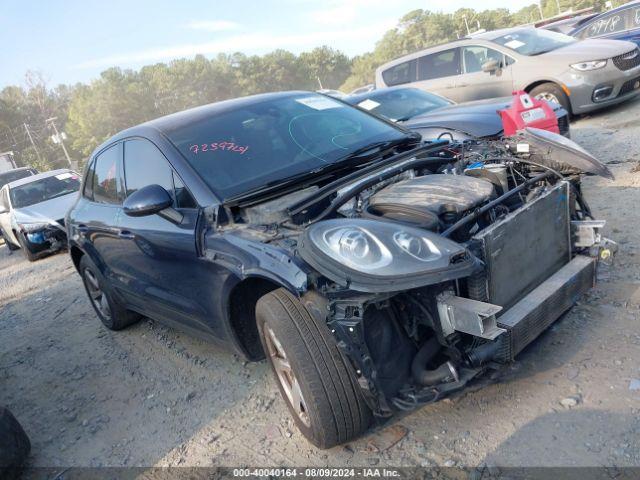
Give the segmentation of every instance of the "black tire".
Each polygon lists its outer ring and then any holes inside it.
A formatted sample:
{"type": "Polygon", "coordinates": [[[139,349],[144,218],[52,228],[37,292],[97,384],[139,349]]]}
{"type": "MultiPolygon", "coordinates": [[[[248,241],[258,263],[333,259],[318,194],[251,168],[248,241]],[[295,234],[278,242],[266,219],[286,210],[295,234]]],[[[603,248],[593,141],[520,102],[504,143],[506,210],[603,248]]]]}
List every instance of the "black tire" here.
{"type": "Polygon", "coordinates": [[[555,98],[560,105],[571,115],[572,111],[570,102],[568,97],[559,85],[551,82],[547,82],[534,87],[529,93],[531,97],[552,100],[555,98]]]}
{"type": "Polygon", "coordinates": [[[0,235],[3,239],[5,244],[10,251],[14,251],[20,248],[21,247],[17,246],[10,242],[2,229],[0,229],[0,235]]]}
{"type": "Polygon", "coordinates": [[[16,236],[20,245],[20,247],[24,256],[28,261],[33,262],[37,260],[39,256],[31,251],[28,246],[28,241],[25,237],[23,233],[17,231],[16,236]]]}
{"type": "Polygon", "coordinates": [[[100,320],[108,329],[116,331],[121,330],[137,322],[142,316],[137,313],[127,310],[117,299],[105,278],[87,255],[83,255],[79,264],[79,271],[87,294],[90,302],[100,320]],[[98,299],[91,296],[95,294],[94,285],[92,279],[96,280],[99,291],[105,297],[98,299]]]}
{"type": "Polygon", "coordinates": [[[351,365],[342,355],[325,323],[311,314],[298,299],[285,289],[277,289],[260,298],[256,307],[256,321],[264,351],[275,375],[278,386],[299,430],[311,443],[320,448],[329,448],[349,441],[363,434],[371,424],[372,414],[365,402],[351,365]],[[306,408],[305,422],[293,406],[280,379],[268,346],[267,336],[272,334],[268,330],[272,331],[286,354],[285,358],[293,375],[300,387],[302,403],[306,408]]]}
{"type": "Polygon", "coordinates": [[[7,479],[15,479],[19,478],[22,466],[26,460],[31,448],[30,440],[22,427],[9,410],[0,406],[0,478],[7,479]]]}

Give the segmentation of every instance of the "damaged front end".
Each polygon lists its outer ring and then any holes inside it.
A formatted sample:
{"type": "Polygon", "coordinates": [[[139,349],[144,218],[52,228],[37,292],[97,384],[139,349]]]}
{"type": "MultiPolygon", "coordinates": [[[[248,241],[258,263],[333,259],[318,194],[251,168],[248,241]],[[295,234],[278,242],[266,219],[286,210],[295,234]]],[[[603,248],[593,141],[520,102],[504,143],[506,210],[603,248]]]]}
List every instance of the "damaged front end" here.
{"type": "Polygon", "coordinates": [[[22,219],[16,223],[16,230],[20,236],[20,246],[28,251],[32,257],[39,257],[62,250],[67,247],[67,236],[64,227],[64,218],[57,221],[26,221],[26,219],[22,219]]]}
{"type": "Polygon", "coordinates": [[[227,235],[263,245],[235,249],[251,252],[252,259],[236,261],[235,270],[240,277],[253,274],[274,279],[296,294],[309,311],[323,320],[353,367],[366,402],[376,416],[387,417],[400,410],[409,410],[453,394],[490,369],[497,370],[509,362],[593,286],[598,262],[612,260],[616,244],[601,235],[604,222],[595,220],[582,193],[581,176],[587,173],[611,177],[607,168],[579,147],[572,153],[573,143],[557,135],[538,139],[537,132],[523,132],[517,140],[435,143],[398,156],[396,163],[366,169],[327,184],[284,195],[275,200],[223,206],[216,220],[221,224],[205,239],[204,252],[211,260],[221,261],[225,254],[219,245],[227,235]]]}

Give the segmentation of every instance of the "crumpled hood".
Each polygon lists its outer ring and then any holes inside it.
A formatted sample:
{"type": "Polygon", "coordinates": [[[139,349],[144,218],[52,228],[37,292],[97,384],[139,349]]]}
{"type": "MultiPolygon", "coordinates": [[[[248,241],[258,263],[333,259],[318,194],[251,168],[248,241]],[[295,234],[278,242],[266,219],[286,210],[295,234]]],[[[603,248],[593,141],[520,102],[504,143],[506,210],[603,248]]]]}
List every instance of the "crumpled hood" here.
{"type": "Polygon", "coordinates": [[[540,55],[541,63],[544,63],[544,58],[557,57],[570,57],[570,63],[577,63],[583,61],[587,61],[607,59],[629,52],[637,48],[636,44],[631,42],[618,40],[604,39],[586,39],[565,46],[540,55]]]}
{"type": "Polygon", "coordinates": [[[79,193],[75,192],[66,195],[42,202],[26,207],[15,209],[13,211],[15,223],[56,223],[64,218],[67,212],[76,200],[79,193]]]}
{"type": "MultiPolygon", "coordinates": [[[[461,131],[477,137],[482,137],[499,135],[503,130],[502,119],[497,112],[510,107],[513,101],[513,96],[500,98],[481,100],[456,104],[439,108],[423,115],[414,117],[402,123],[406,127],[410,129],[429,127],[441,127],[461,131]]],[[[557,115],[563,108],[558,104],[551,102],[550,104],[557,115]]]]}

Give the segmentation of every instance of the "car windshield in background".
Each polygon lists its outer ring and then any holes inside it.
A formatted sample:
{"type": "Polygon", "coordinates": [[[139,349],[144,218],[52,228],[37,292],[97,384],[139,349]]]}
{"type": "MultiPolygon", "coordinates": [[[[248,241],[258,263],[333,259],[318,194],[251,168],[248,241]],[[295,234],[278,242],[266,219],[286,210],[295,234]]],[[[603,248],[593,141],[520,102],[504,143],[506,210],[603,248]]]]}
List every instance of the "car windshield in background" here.
{"type": "Polygon", "coordinates": [[[78,175],[69,172],[65,172],[50,177],[46,177],[32,182],[11,188],[10,192],[13,208],[21,208],[26,207],[62,196],[79,191],[80,181],[78,175]]]}
{"type": "Polygon", "coordinates": [[[555,50],[562,47],[577,42],[574,38],[563,34],[543,29],[526,28],[519,30],[515,30],[501,36],[492,39],[493,42],[511,49],[523,55],[530,56],[538,55],[555,50]]]}
{"type": "Polygon", "coordinates": [[[358,102],[357,105],[364,109],[393,121],[405,121],[417,116],[422,115],[445,106],[451,105],[453,102],[421,90],[409,88],[403,88],[374,93],[367,98],[358,102]]]}
{"type": "Polygon", "coordinates": [[[165,128],[164,132],[213,191],[223,198],[240,195],[258,188],[275,185],[287,179],[337,163],[369,145],[380,142],[395,142],[409,137],[407,133],[339,101],[321,95],[309,93],[281,97],[251,104],[172,128],[165,128]]]}

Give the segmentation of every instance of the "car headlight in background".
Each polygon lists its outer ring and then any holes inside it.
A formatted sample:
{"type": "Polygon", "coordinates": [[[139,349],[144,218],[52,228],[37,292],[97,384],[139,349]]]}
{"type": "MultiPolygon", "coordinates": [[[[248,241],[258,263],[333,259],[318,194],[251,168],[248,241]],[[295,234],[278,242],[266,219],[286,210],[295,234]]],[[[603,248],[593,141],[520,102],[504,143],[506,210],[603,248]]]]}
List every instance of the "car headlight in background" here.
{"type": "Polygon", "coordinates": [[[34,232],[48,228],[51,224],[40,222],[38,223],[23,223],[19,224],[20,229],[26,233],[30,233],[34,232]]]}
{"type": "Polygon", "coordinates": [[[607,65],[607,60],[596,60],[594,61],[590,61],[582,62],[570,65],[574,69],[582,72],[587,71],[595,70],[603,68],[607,65]]]}
{"type": "Polygon", "coordinates": [[[299,247],[300,256],[311,266],[323,275],[337,283],[353,290],[366,292],[397,291],[442,282],[470,275],[476,265],[476,260],[464,247],[435,233],[390,222],[360,219],[336,219],[319,222],[308,227],[302,235],[299,247]]]}

